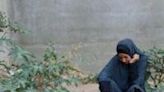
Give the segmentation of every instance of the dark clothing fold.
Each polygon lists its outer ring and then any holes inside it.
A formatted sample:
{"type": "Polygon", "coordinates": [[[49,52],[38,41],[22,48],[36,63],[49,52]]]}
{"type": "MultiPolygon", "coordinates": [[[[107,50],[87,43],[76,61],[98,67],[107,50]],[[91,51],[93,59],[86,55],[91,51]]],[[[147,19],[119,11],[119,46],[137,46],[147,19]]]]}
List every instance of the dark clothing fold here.
{"type": "Polygon", "coordinates": [[[99,88],[101,92],[145,92],[141,87],[137,85],[133,85],[131,86],[126,90],[121,90],[117,84],[113,81],[102,81],[98,84],[100,84],[99,88]]]}

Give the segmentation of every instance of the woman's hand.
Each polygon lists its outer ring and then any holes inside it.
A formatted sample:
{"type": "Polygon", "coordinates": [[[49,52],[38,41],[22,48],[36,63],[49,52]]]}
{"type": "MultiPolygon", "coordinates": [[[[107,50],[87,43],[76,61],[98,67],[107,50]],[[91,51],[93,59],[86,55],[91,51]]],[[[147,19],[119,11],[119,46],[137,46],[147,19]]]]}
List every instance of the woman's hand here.
{"type": "Polygon", "coordinates": [[[129,64],[131,64],[137,62],[140,58],[141,57],[137,54],[134,54],[132,58],[129,62],[129,64]]]}

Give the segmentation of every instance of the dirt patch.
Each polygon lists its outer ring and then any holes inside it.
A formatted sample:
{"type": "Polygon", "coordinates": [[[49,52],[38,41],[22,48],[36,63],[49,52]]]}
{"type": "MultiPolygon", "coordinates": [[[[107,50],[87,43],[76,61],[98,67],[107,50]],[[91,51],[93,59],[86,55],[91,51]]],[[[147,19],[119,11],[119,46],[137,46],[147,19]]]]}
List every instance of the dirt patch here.
{"type": "Polygon", "coordinates": [[[70,92],[100,92],[98,88],[98,84],[88,84],[84,85],[80,85],[76,87],[77,86],[70,86],[69,88],[70,92]]]}

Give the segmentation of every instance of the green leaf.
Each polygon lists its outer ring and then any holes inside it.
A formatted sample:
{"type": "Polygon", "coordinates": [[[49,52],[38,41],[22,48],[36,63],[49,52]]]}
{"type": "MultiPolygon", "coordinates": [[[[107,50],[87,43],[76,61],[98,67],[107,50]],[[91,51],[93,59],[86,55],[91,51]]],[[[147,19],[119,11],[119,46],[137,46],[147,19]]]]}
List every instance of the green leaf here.
{"type": "Polygon", "coordinates": [[[9,24],[8,19],[5,13],[4,12],[0,12],[0,28],[7,28],[9,24]]]}

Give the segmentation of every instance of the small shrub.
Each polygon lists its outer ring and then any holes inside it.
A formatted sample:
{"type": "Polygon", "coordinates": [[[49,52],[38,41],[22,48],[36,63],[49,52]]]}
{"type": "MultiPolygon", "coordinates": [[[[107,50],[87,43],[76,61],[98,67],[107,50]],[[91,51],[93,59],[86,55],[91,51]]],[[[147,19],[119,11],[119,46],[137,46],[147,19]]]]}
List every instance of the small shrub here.
{"type": "MultiPolygon", "coordinates": [[[[1,35],[0,40],[0,45],[5,45],[9,53],[8,56],[9,54],[10,59],[9,64],[5,63],[8,61],[2,60],[0,61],[0,65],[3,69],[5,73],[5,76],[1,76],[0,79],[0,89],[4,91],[5,92],[69,92],[69,90],[64,86],[72,84],[77,84],[79,80],[78,78],[79,76],[78,74],[80,71],[73,67],[64,56],[59,56],[55,53],[55,49],[52,44],[47,48],[45,52],[43,61],[38,61],[33,54],[23,48],[13,40],[11,39],[13,38],[8,38],[5,33],[12,32],[23,32],[21,33],[27,32],[23,28],[16,23],[11,22],[5,15],[4,13],[0,12],[0,28],[3,35],[1,35]]],[[[2,48],[0,51],[3,52],[2,48]]]]}
{"type": "MultiPolygon", "coordinates": [[[[15,64],[19,66],[14,67],[14,69],[10,69],[11,72],[12,70],[12,75],[7,79],[1,80],[1,86],[3,90],[10,92],[38,92],[36,91],[43,92],[69,92],[65,87],[65,85],[74,84],[78,83],[79,80],[76,75],[71,73],[75,71],[76,71],[64,58],[64,57],[59,58],[53,50],[52,51],[53,47],[49,47],[45,52],[44,59],[45,61],[40,62],[33,59],[35,61],[29,61],[26,58],[22,64],[15,64]]],[[[25,57],[29,57],[28,54],[23,53],[21,59],[25,57]]]]}
{"type": "MultiPolygon", "coordinates": [[[[162,86],[163,86],[164,82],[164,51],[163,49],[159,49],[155,47],[154,48],[147,51],[148,56],[149,54],[149,59],[147,71],[147,76],[149,76],[147,83],[149,90],[158,90],[162,89],[164,90],[162,86]]],[[[149,91],[152,92],[157,92],[155,91],[149,91]]],[[[163,91],[158,91],[161,92],[163,91]]]]}

